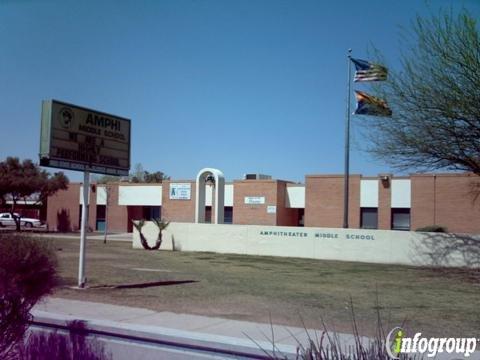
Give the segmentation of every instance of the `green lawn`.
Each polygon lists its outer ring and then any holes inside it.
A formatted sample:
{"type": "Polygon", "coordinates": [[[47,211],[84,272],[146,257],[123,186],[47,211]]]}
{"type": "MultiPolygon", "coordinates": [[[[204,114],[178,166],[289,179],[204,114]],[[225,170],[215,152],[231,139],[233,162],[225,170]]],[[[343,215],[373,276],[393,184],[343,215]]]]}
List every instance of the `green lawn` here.
{"type": "Polygon", "coordinates": [[[356,317],[363,334],[372,336],[376,317],[376,294],[378,293],[381,314],[388,330],[407,319],[407,328],[430,335],[467,336],[480,336],[480,272],[457,269],[431,269],[415,267],[273,257],[264,257],[203,253],[135,250],[127,242],[110,242],[105,245],[100,241],[88,241],[86,270],[89,286],[130,284],[160,281],[170,281],[193,280],[197,282],[178,285],[128,289],[94,288],[83,290],[70,289],[76,284],[78,265],[78,240],[54,239],[52,243],[58,251],[61,285],[53,296],[147,308],[154,310],[196,314],[262,322],[269,322],[271,317],[273,323],[297,326],[302,326],[302,319],[308,327],[321,327],[321,319],[339,331],[351,332],[350,313],[348,309],[349,299],[353,299],[356,317]]]}

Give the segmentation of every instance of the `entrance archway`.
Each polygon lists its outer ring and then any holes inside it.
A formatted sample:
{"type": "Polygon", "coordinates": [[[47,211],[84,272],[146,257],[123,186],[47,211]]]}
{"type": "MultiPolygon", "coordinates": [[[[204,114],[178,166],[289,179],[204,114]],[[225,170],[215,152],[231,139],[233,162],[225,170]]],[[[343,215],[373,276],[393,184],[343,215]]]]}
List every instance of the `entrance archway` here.
{"type": "Polygon", "coordinates": [[[198,174],[196,180],[196,196],[195,219],[196,223],[205,223],[205,203],[206,205],[205,196],[205,186],[207,178],[211,179],[213,176],[214,196],[214,215],[213,224],[224,224],[224,195],[225,181],[223,173],[220,170],[211,168],[203,168],[198,174]]]}

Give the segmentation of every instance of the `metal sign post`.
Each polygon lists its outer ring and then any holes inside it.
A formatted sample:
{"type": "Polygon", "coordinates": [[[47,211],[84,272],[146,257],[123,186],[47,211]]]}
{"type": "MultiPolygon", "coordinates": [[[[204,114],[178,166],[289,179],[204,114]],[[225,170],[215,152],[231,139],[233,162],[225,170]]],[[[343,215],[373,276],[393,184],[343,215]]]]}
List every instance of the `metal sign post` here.
{"type": "Polygon", "coordinates": [[[89,190],[90,174],[88,171],[84,171],[83,194],[83,200],[81,218],[81,223],[80,246],[79,262],[78,283],[78,288],[84,288],[86,283],[85,272],[85,263],[86,241],[86,229],[88,222],[88,210],[89,190]]]}

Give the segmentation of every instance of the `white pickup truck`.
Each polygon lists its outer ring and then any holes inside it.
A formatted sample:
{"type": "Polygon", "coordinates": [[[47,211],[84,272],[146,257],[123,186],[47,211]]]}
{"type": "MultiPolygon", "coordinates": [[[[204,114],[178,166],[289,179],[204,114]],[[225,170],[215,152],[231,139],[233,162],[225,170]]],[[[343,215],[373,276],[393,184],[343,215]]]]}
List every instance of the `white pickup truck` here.
{"type": "MultiPolygon", "coordinates": [[[[23,217],[16,213],[13,215],[20,218],[20,225],[27,228],[40,227],[43,225],[41,221],[37,219],[23,217]]],[[[16,226],[14,218],[13,218],[11,213],[0,213],[0,227],[5,227],[16,226]]]]}

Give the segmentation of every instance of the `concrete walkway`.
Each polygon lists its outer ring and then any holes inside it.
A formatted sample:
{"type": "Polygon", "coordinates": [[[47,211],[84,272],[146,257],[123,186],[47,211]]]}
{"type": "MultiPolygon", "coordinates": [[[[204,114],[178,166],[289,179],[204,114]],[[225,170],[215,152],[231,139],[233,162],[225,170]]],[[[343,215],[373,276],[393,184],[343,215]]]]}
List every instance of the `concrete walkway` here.
{"type": "MultiPolygon", "coordinates": [[[[87,327],[94,332],[112,355],[114,360],[196,359],[271,359],[273,354],[283,359],[295,359],[298,344],[308,345],[309,338],[316,342],[322,336],[322,331],[317,330],[233,320],[220,318],[168,312],[157,312],[146,309],[50,297],[36,305],[32,312],[35,321],[41,324],[63,326],[70,320],[83,320],[87,322],[87,327]],[[273,352],[273,343],[275,343],[275,352],[273,352]]],[[[355,344],[353,335],[336,333],[337,338],[345,348],[355,344]]],[[[437,355],[436,359],[458,359],[462,357],[444,353],[437,355]]],[[[480,359],[478,350],[470,355],[469,359],[480,359]]],[[[361,338],[366,346],[368,338],[361,338]]]]}
{"type": "MultiPolygon", "coordinates": [[[[74,319],[87,321],[90,329],[104,330],[112,331],[118,334],[140,336],[165,342],[170,342],[203,348],[212,348],[220,350],[220,355],[207,358],[231,358],[221,351],[231,351],[238,354],[232,358],[243,358],[240,354],[251,354],[253,358],[260,358],[266,356],[264,350],[271,352],[274,343],[277,351],[289,358],[294,358],[299,341],[306,345],[309,335],[314,339],[321,337],[321,332],[299,328],[258,323],[186,314],[177,314],[170,312],[156,312],[152,310],[98,303],[57,298],[48,298],[36,305],[33,311],[34,321],[61,324],[74,319]]],[[[353,336],[341,333],[342,341],[346,344],[353,344],[353,336]]],[[[132,355],[124,357],[125,349],[120,352],[113,359],[132,359],[132,355]]],[[[148,355],[143,348],[142,359],[149,359],[148,355]]],[[[195,358],[190,352],[185,358],[195,358]]],[[[156,349],[154,358],[160,358],[156,349]]],[[[170,354],[164,358],[172,358],[170,354]]]]}

